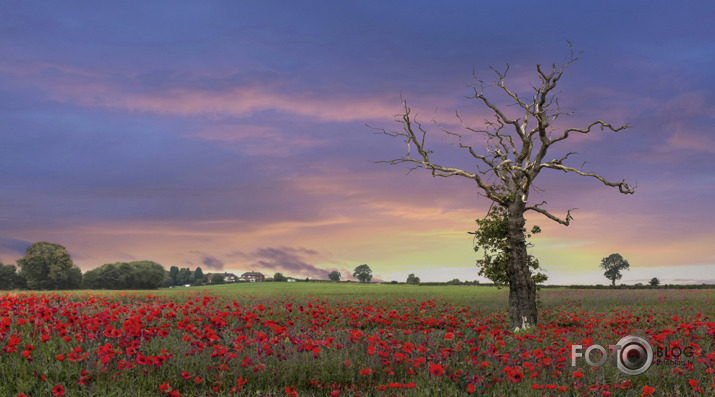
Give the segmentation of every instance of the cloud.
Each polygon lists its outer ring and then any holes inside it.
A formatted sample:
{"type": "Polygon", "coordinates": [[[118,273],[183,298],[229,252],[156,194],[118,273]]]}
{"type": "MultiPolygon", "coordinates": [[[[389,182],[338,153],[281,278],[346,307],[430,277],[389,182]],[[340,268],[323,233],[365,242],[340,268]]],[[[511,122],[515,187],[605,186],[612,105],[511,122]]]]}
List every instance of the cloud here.
{"type": "Polygon", "coordinates": [[[0,252],[14,253],[21,254],[25,254],[27,248],[31,246],[33,242],[25,240],[13,238],[8,238],[0,236],[0,252]]]}
{"type": "Polygon", "coordinates": [[[52,99],[60,102],[77,104],[91,108],[105,108],[136,112],[145,112],[163,115],[191,117],[195,116],[224,117],[246,117],[262,111],[273,111],[312,118],[324,122],[342,122],[381,119],[392,116],[399,105],[397,93],[390,95],[376,93],[359,95],[334,89],[330,83],[326,83],[325,88],[319,87],[304,88],[290,79],[277,76],[270,81],[255,81],[232,74],[206,75],[198,73],[177,75],[162,79],[161,84],[147,84],[152,74],[122,75],[104,75],[98,72],[85,71],[73,66],[44,64],[25,68],[0,68],[13,80],[21,80],[23,89],[30,87],[40,88],[52,99]]]}
{"type": "Polygon", "coordinates": [[[318,251],[306,248],[282,247],[268,247],[266,248],[260,248],[248,254],[242,253],[235,253],[234,256],[238,256],[246,258],[251,262],[250,266],[253,270],[271,272],[284,272],[288,276],[305,276],[317,279],[327,279],[330,272],[337,269],[326,269],[320,268],[313,264],[314,258],[320,255],[318,251]]]}
{"type": "Polygon", "coordinates": [[[215,257],[210,255],[204,255],[201,260],[203,265],[206,266],[207,269],[212,270],[223,270],[224,266],[224,264],[222,261],[215,257]]]}

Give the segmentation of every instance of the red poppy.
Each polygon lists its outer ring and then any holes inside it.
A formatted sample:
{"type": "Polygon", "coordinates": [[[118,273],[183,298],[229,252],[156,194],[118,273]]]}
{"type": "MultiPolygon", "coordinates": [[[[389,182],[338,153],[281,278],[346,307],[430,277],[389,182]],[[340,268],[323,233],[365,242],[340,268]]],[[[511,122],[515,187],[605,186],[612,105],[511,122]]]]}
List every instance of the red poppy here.
{"type": "Polygon", "coordinates": [[[53,396],[58,397],[64,396],[64,388],[61,384],[57,384],[52,390],[52,392],[53,396]]]}
{"type": "Polygon", "coordinates": [[[643,387],[643,392],[642,396],[650,396],[655,392],[655,388],[645,385],[643,387]]]}
{"type": "Polygon", "coordinates": [[[443,369],[442,365],[438,364],[432,363],[429,370],[430,372],[431,373],[436,376],[441,376],[443,373],[443,369]]]}

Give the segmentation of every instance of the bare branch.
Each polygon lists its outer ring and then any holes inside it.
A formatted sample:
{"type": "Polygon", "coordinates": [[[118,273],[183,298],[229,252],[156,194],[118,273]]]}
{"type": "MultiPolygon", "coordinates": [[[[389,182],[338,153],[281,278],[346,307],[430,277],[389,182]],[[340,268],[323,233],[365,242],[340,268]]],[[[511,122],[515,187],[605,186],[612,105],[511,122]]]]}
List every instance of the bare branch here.
{"type": "MultiPolygon", "coordinates": [[[[477,173],[471,173],[461,169],[444,166],[433,162],[430,158],[432,151],[425,148],[425,139],[427,132],[423,127],[421,123],[415,120],[411,115],[411,110],[405,101],[402,101],[405,111],[396,121],[403,125],[403,131],[390,131],[383,129],[369,127],[383,134],[394,137],[402,137],[407,146],[407,150],[405,156],[392,160],[378,161],[375,163],[384,163],[392,165],[407,163],[413,164],[408,173],[418,168],[423,168],[431,171],[433,177],[439,177],[462,176],[474,180],[477,184],[485,193],[488,198],[494,201],[502,203],[505,199],[505,195],[499,194],[497,187],[485,182],[477,173]],[[412,156],[411,149],[413,145],[419,156],[416,158],[412,156]],[[417,133],[414,126],[416,126],[417,133]]],[[[470,153],[487,164],[492,169],[494,168],[492,163],[488,160],[487,156],[479,155],[467,145],[462,144],[460,138],[460,147],[466,148],[470,149],[470,153]]],[[[484,174],[479,168],[478,169],[479,173],[484,174]]],[[[459,134],[451,133],[454,135],[459,136],[459,134]]]]}
{"type": "Polygon", "coordinates": [[[612,125],[601,120],[597,120],[588,125],[587,129],[572,128],[566,129],[560,137],[554,139],[549,143],[554,143],[568,138],[569,134],[572,132],[576,132],[585,134],[590,132],[592,127],[600,124],[601,131],[608,129],[614,132],[617,132],[625,129],[629,127],[629,123],[616,128],[612,126],[612,125]]]}
{"type": "Polygon", "coordinates": [[[618,182],[611,182],[607,180],[603,177],[599,175],[591,173],[587,173],[572,167],[565,166],[556,162],[559,160],[555,160],[550,162],[541,164],[540,167],[554,169],[563,171],[567,173],[572,172],[582,176],[592,177],[597,179],[607,186],[614,187],[618,187],[620,192],[624,194],[633,194],[636,186],[632,186],[625,182],[625,180],[618,182]]]}
{"type": "Polygon", "coordinates": [[[567,211],[567,215],[566,215],[565,219],[561,219],[553,215],[547,211],[538,207],[538,205],[545,204],[547,202],[542,202],[541,204],[525,207],[525,211],[529,210],[534,211],[540,213],[544,215],[550,219],[566,226],[570,225],[570,220],[575,219],[571,216],[570,211],[574,209],[572,209],[567,211]]]}

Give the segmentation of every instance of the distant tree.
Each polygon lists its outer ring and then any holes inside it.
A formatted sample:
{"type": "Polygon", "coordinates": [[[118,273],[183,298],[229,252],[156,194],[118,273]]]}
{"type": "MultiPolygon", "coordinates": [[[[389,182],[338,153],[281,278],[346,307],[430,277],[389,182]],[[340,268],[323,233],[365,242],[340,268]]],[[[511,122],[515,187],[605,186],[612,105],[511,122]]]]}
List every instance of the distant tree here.
{"type": "Polygon", "coordinates": [[[10,290],[15,289],[19,287],[18,282],[18,276],[16,272],[16,267],[13,265],[5,265],[0,261],[0,290],[10,290]]]}
{"type": "Polygon", "coordinates": [[[161,288],[168,288],[173,286],[173,281],[170,276],[169,273],[169,271],[165,270],[164,271],[163,279],[160,285],[161,288]]]}
{"type": "Polygon", "coordinates": [[[193,283],[194,279],[193,275],[190,269],[188,268],[181,268],[178,273],[177,276],[177,285],[181,285],[181,286],[189,284],[189,285],[193,283]]]}
{"type": "Polygon", "coordinates": [[[133,267],[134,274],[134,284],[131,289],[156,289],[163,286],[165,278],[166,272],[163,266],[153,261],[136,261],[128,263],[133,267]]]}
{"type": "Polygon", "coordinates": [[[210,283],[213,284],[223,284],[224,282],[224,278],[222,274],[218,273],[215,273],[211,275],[210,279],[210,283]]]}
{"type": "Polygon", "coordinates": [[[77,289],[81,288],[82,280],[83,275],[81,269],[77,266],[72,266],[67,273],[67,277],[65,283],[65,289],[77,289]]]}
{"type": "Polygon", "coordinates": [[[273,276],[273,280],[277,282],[283,282],[287,281],[287,279],[282,273],[278,272],[273,276]]]}
{"type": "Polygon", "coordinates": [[[108,289],[112,290],[125,289],[130,290],[145,289],[149,290],[158,288],[170,283],[170,278],[162,265],[151,261],[135,261],[133,262],[122,262],[106,264],[86,272],[83,277],[82,282],[82,287],[86,289],[108,289]]]}
{"type": "Polygon", "coordinates": [[[340,281],[341,275],[341,273],[337,271],[332,271],[328,276],[331,281],[340,281]]]}
{"type": "Polygon", "coordinates": [[[463,283],[457,278],[456,278],[447,282],[447,284],[452,285],[460,285],[463,283]]]}
{"type": "MultiPolygon", "coordinates": [[[[485,218],[476,220],[478,230],[469,234],[475,234],[474,243],[474,250],[477,251],[481,248],[484,252],[483,258],[475,261],[480,270],[478,274],[491,280],[497,287],[509,285],[508,265],[510,260],[509,256],[511,251],[509,244],[509,229],[507,211],[503,206],[493,206],[485,218]]],[[[538,259],[527,253],[526,260],[528,269],[535,284],[543,283],[548,278],[541,270],[538,259]]],[[[526,234],[526,228],[522,227],[522,231],[527,249],[533,245],[526,240],[533,234],[541,233],[539,226],[533,226],[530,234],[526,234]]]]}
{"type": "Polygon", "coordinates": [[[621,270],[629,270],[629,265],[628,261],[623,258],[620,254],[614,253],[605,258],[603,258],[601,262],[600,267],[605,270],[604,275],[607,279],[611,280],[613,286],[615,286],[616,280],[620,280],[622,277],[621,270]]]}
{"type": "Polygon", "coordinates": [[[178,285],[178,278],[179,268],[176,266],[171,266],[169,271],[169,275],[172,281],[172,285],[174,286],[178,285]]]}
{"type": "Polygon", "coordinates": [[[82,273],[73,263],[72,260],[65,247],[59,244],[44,242],[37,242],[27,248],[26,255],[16,262],[21,269],[20,273],[25,280],[29,289],[38,290],[57,290],[78,288],[80,286],[82,273]]]}
{"type": "Polygon", "coordinates": [[[656,287],[660,284],[660,280],[658,278],[654,277],[649,282],[649,283],[651,286],[656,287]]]}
{"type": "Polygon", "coordinates": [[[204,275],[202,270],[201,267],[197,267],[193,273],[194,281],[194,285],[199,285],[203,284],[204,280],[204,275]]]}
{"type": "Polygon", "coordinates": [[[363,283],[369,283],[371,280],[373,276],[372,275],[372,271],[368,265],[367,264],[363,264],[358,266],[354,269],[353,276],[363,283]]]}
{"type": "Polygon", "coordinates": [[[116,264],[118,271],[118,275],[119,281],[116,289],[133,289],[135,284],[135,276],[136,276],[134,267],[130,264],[126,262],[121,262],[116,264]]]}
{"type": "Polygon", "coordinates": [[[99,267],[88,271],[83,274],[81,286],[84,289],[102,289],[102,285],[103,285],[101,280],[102,272],[99,267]]]}
{"type": "Polygon", "coordinates": [[[416,276],[413,274],[409,274],[406,280],[406,283],[415,285],[420,284],[420,278],[416,276]]]}

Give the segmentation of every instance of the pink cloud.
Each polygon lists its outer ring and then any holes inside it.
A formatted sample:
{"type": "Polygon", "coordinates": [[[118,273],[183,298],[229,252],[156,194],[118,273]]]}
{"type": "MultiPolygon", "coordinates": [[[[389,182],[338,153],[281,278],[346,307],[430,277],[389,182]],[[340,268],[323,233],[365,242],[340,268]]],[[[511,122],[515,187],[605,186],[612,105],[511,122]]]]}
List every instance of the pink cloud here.
{"type": "Polygon", "coordinates": [[[709,134],[707,134],[703,131],[699,131],[682,126],[678,126],[672,136],[667,141],[670,148],[683,149],[708,153],[715,153],[715,140],[711,139],[709,134]]]}
{"type": "Polygon", "coordinates": [[[0,69],[13,74],[26,84],[47,90],[51,98],[58,101],[75,103],[89,107],[100,107],[131,111],[184,116],[245,117],[263,110],[273,110],[329,122],[340,122],[384,119],[394,114],[400,105],[398,93],[388,95],[358,96],[336,90],[327,92],[317,87],[315,91],[303,91],[292,89],[289,81],[277,81],[269,83],[231,84],[231,75],[225,75],[226,82],[222,82],[223,76],[209,75],[205,76],[197,75],[186,76],[185,79],[199,80],[209,78],[215,87],[209,88],[192,85],[190,81],[174,81],[170,84],[154,87],[144,85],[130,77],[119,79],[112,75],[99,72],[82,70],[72,66],[38,64],[28,65],[28,69],[10,68],[0,69]]]}

